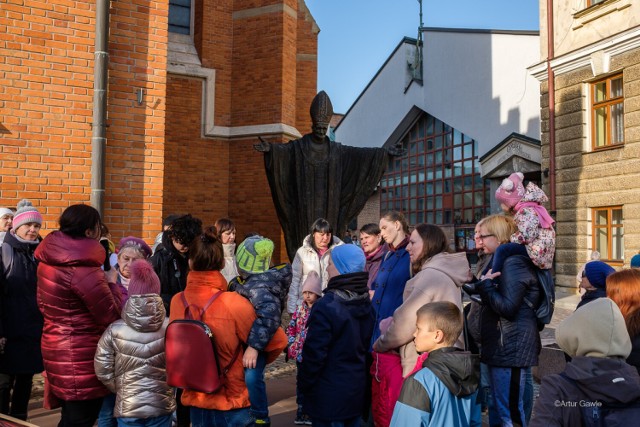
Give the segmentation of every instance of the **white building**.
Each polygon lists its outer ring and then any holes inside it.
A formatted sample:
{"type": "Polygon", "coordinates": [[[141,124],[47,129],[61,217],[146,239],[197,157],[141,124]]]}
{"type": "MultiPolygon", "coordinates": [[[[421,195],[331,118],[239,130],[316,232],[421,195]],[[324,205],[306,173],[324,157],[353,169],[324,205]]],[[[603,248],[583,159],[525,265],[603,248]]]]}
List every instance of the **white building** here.
{"type": "Polygon", "coordinates": [[[538,82],[526,69],[539,60],[540,41],[538,32],[423,28],[422,56],[416,47],[421,44],[414,39],[403,39],[346,114],[335,131],[337,141],[354,146],[391,146],[401,141],[407,151],[406,156],[391,161],[380,187],[359,219],[358,225],[378,219],[381,212],[393,209],[404,212],[410,223],[431,222],[451,229],[458,250],[473,250],[472,230],[476,221],[496,209],[491,206],[496,185],[513,171],[523,171],[529,180],[540,181],[540,91],[538,82]]]}

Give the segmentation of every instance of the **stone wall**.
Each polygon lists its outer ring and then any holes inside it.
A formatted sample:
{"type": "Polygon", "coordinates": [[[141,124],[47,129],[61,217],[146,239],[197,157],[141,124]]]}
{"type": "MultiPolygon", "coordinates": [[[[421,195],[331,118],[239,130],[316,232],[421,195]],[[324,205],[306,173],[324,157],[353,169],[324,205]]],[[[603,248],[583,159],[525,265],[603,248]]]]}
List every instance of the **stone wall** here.
{"type": "MultiPolygon", "coordinates": [[[[640,180],[640,163],[637,159],[640,155],[640,51],[636,50],[611,58],[611,70],[621,70],[623,74],[625,144],[605,150],[591,151],[588,123],[590,82],[595,78],[589,66],[556,76],[556,164],[557,224],[556,283],[561,286],[576,287],[575,277],[580,267],[587,259],[592,248],[590,217],[592,208],[622,205],[624,221],[624,266],[628,267],[630,258],[640,250],[640,192],[637,187],[640,180]]],[[[546,81],[542,86],[541,110],[542,126],[543,170],[549,166],[549,140],[548,87],[546,81]]],[[[610,263],[614,266],[622,268],[622,263],[610,263]]]]}

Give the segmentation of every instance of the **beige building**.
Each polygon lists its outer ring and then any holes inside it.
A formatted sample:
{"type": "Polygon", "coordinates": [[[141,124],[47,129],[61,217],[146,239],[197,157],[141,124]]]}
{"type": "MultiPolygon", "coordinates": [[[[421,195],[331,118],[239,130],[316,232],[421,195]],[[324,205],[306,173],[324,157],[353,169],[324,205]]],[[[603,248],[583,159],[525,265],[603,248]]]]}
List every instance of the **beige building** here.
{"type": "Polygon", "coordinates": [[[557,220],[556,281],[559,286],[576,286],[576,272],[594,250],[601,252],[601,259],[615,267],[628,267],[630,259],[640,248],[640,3],[636,0],[540,0],[540,17],[541,62],[529,69],[541,84],[541,129],[543,183],[550,194],[550,210],[555,211],[557,220]],[[548,11],[548,4],[552,4],[552,12],[548,11]]]}

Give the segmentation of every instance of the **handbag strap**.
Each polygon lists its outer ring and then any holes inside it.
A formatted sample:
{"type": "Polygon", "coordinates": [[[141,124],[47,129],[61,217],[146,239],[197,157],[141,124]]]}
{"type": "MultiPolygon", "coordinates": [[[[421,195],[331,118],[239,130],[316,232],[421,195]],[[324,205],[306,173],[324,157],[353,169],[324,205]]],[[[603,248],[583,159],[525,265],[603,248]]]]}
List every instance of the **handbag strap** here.
{"type": "MultiPolygon", "coordinates": [[[[196,307],[199,311],[199,317],[201,321],[206,311],[212,304],[224,291],[219,291],[210,298],[204,306],[203,308],[196,307]]],[[[185,309],[185,318],[188,319],[193,320],[189,307],[192,305],[188,303],[184,291],[180,293],[185,309]]]]}
{"type": "MultiPolygon", "coordinates": [[[[226,375],[231,367],[235,362],[239,356],[242,349],[242,343],[240,342],[233,355],[229,363],[222,371],[222,376],[226,376],[226,375]]],[[[210,298],[204,306],[203,308],[199,308],[200,319],[201,321],[203,316],[206,311],[213,303],[224,291],[219,291],[210,298]]],[[[192,320],[191,313],[189,309],[190,305],[185,297],[184,290],[181,294],[181,298],[185,307],[185,318],[192,320]]]]}

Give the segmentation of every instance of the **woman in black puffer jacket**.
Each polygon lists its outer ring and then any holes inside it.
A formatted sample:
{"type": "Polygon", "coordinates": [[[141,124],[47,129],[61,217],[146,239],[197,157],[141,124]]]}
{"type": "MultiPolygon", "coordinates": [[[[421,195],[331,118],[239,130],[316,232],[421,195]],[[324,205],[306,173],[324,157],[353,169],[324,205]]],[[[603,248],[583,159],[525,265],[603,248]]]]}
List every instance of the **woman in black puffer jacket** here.
{"type": "MultiPolygon", "coordinates": [[[[482,298],[483,305],[481,311],[481,361],[489,366],[489,373],[494,405],[500,419],[503,423],[525,425],[527,417],[525,409],[531,406],[530,397],[525,397],[525,388],[526,378],[531,366],[537,366],[541,345],[535,311],[527,304],[528,300],[534,307],[538,305],[542,296],[535,266],[527,256],[514,255],[506,258],[501,276],[486,274],[481,281],[475,284],[475,288],[482,298]]],[[[502,215],[493,215],[482,220],[479,230],[485,253],[492,254],[500,243],[507,241],[515,228],[512,220],[502,215]]]]}

